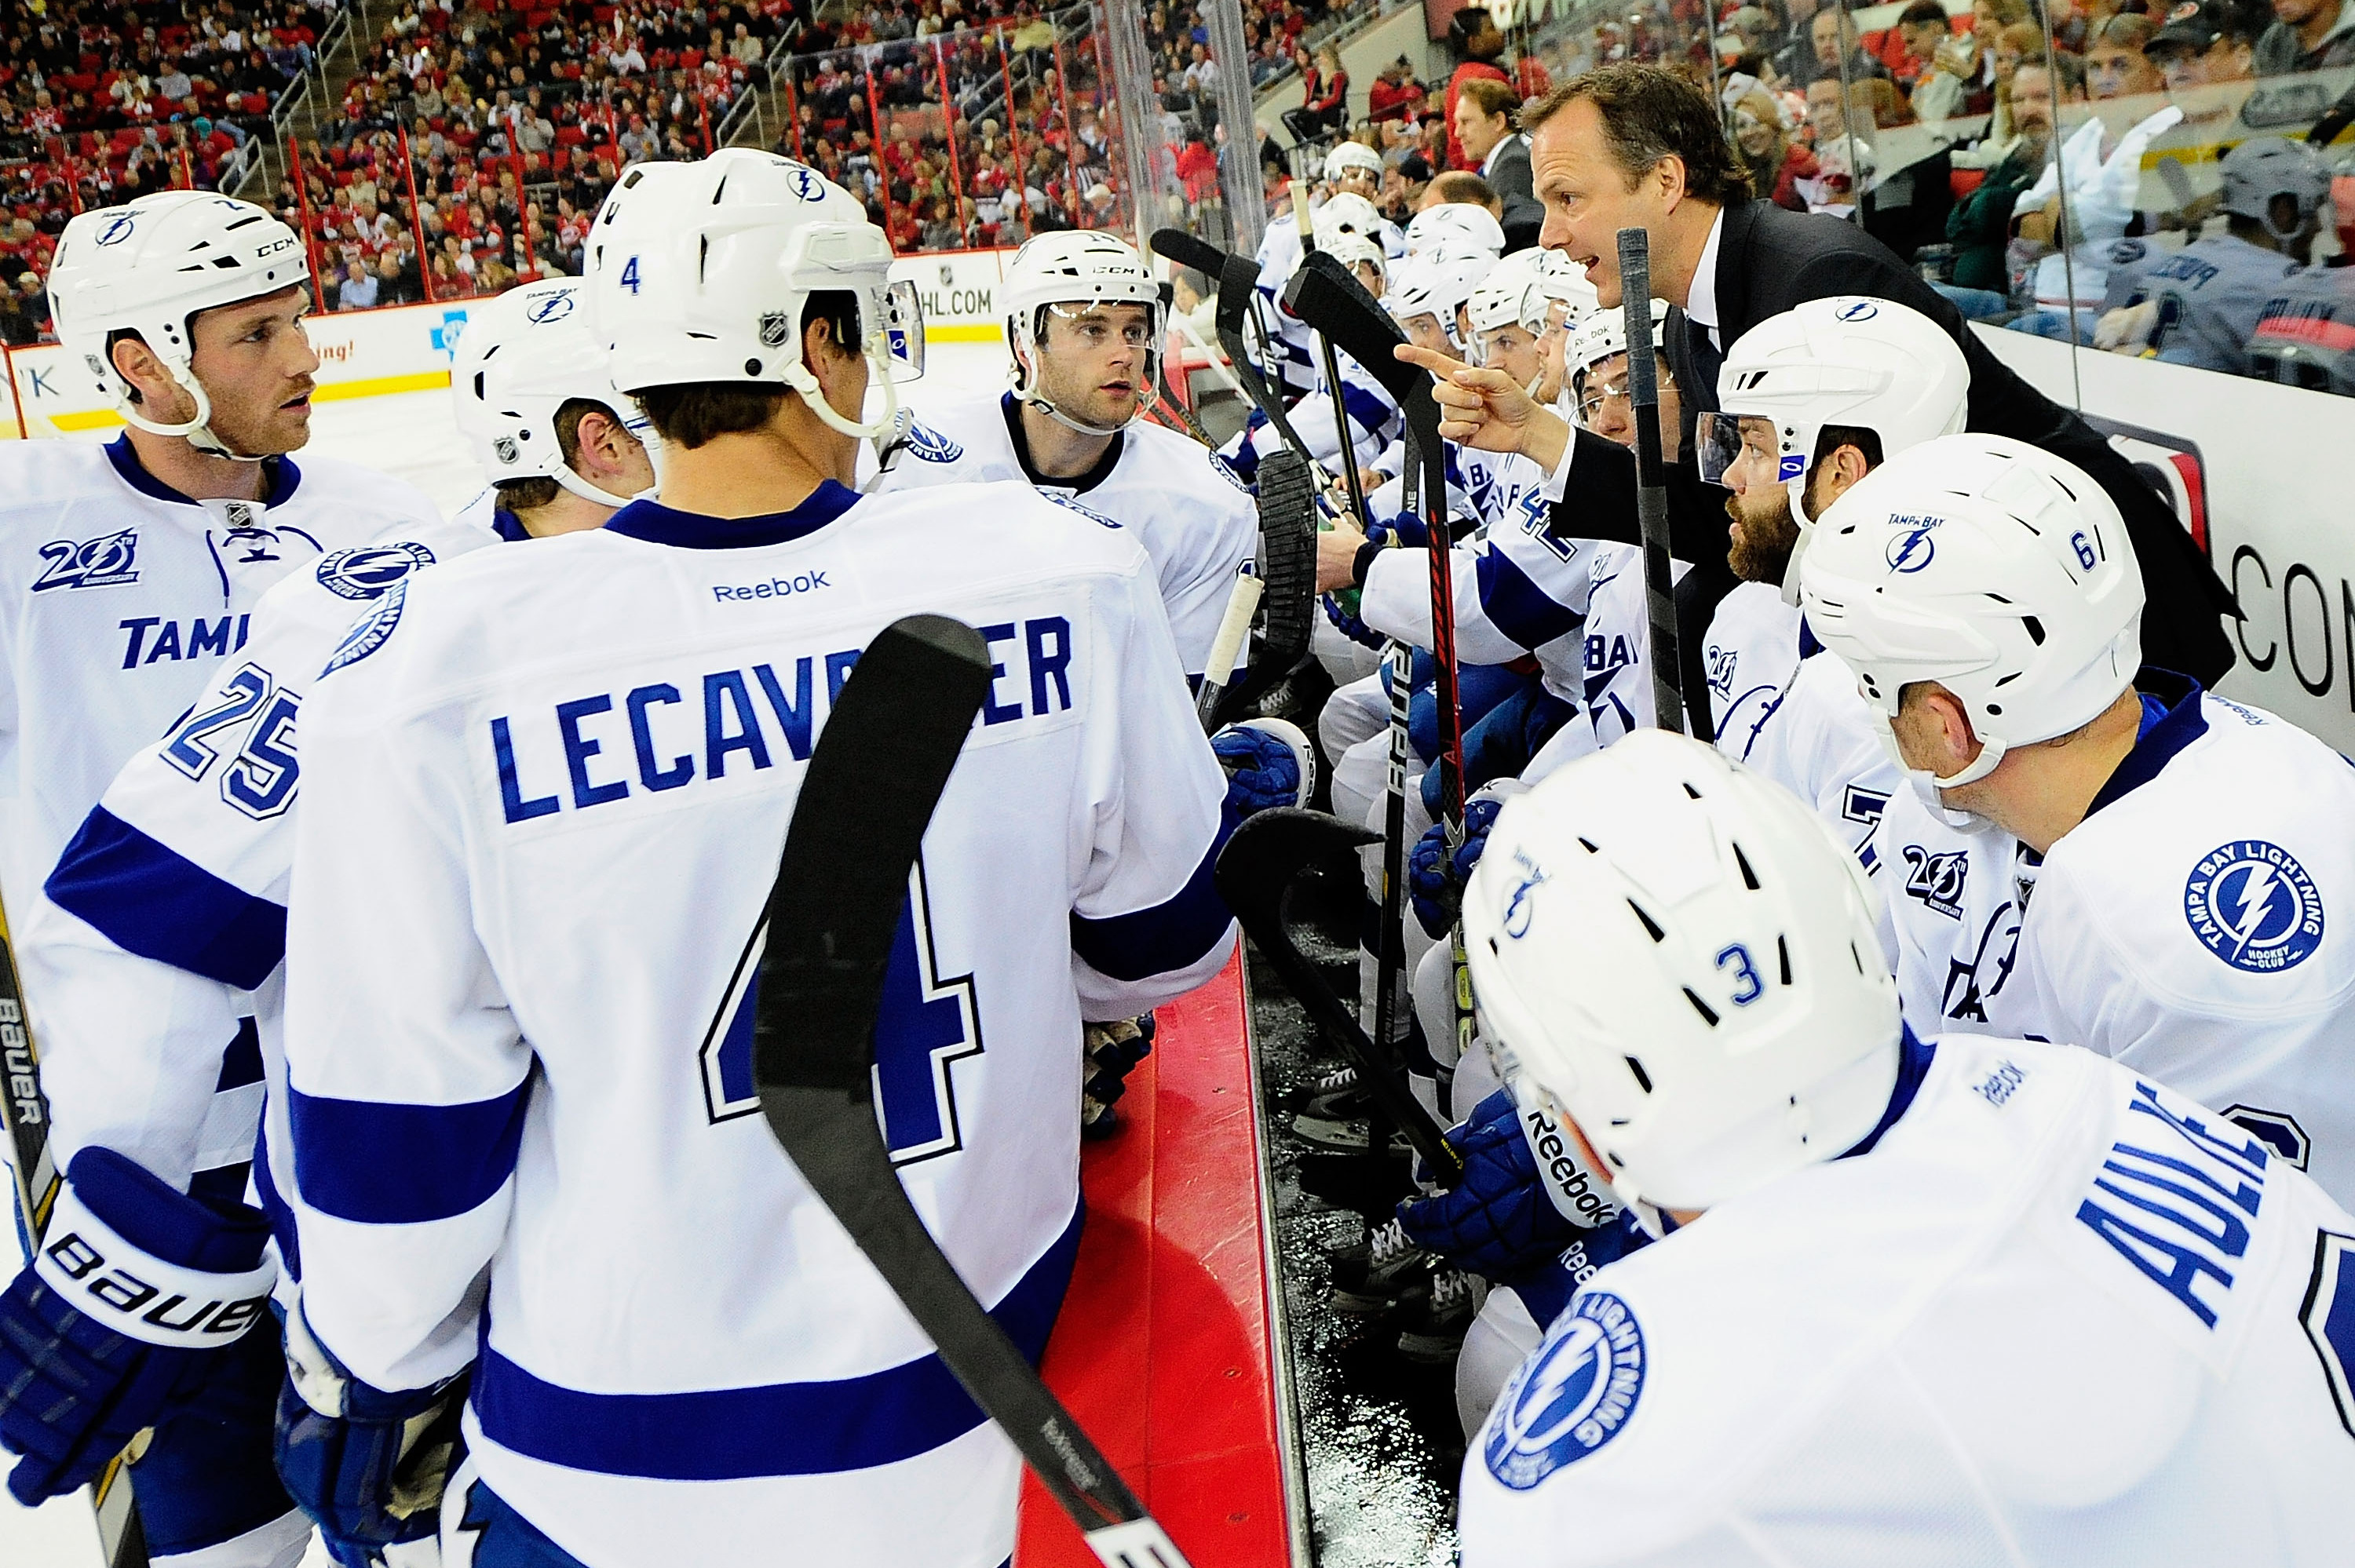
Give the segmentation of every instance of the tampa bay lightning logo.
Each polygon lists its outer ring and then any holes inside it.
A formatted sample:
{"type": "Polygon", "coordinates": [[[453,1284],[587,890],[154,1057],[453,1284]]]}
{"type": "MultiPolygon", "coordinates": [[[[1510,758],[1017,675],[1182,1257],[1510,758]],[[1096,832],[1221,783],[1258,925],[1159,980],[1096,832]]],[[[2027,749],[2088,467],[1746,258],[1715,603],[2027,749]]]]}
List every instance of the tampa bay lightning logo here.
{"type": "Polygon", "coordinates": [[[1934,541],[1932,531],[1935,524],[1913,526],[1892,536],[1886,551],[1886,560],[1891,571],[1902,574],[1912,574],[1921,571],[1930,565],[1934,556],[1934,541]]]}
{"type": "Polygon", "coordinates": [[[2264,841],[2240,840],[2217,847],[2197,862],[2185,883],[2184,911],[2193,935],[2222,961],[2249,973],[2277,973],[2295,967],[2318,950],[2324,927],[2324,910],[2318,888],[2297,860],[2283,848],[2264,841]]]}
{"type": "Polygon", "coordinates": [[[84,542],[62,539],[43,544],[37,552],[48,564],[28,590],[37,593],[51,589],[95,588],[136,582],[137,530],[127,529],[84,542]]]}
{"type": "Polygon", "coordinates": [[[400,621],[409,582],[405,578],[393,584],[378,599],[375,609],[346,634],[321,672],[323,677],[366,658],[386,643],[400,621]]]}
{"type": "Polygon", "coordinates": [[[816,171],[805,164],[787,160],[784,166],[788,181],[797,197],[805,202],[816,202],[824,200],[826,181],[816,171]]]}
{"type": "Polygon", "coordinates": [[[1582,1293],[1552,1329],[1537,1355],[1525,1363],[1504,1390],[1482,1436],[1483,1458],[1499,1483],[1518,1492],[1531,1489],[1551,1474],[1597,1450],[1623,1430],[1636,1408],[1646,1372],[1644,1337],[1632,1308],[1614,1294],[1598,1290],[1582,1293]]]}
{"type": "Polygon", "coordinates": [[[1208,455],[1209,464],[1217,473],[1238,491],[1247,494],[1253,493],[1249,486],[1224,458],[1214,452],[1208,455]]]}
{"type": "Polygon", "coordinates": [[[549,324],[565,319],[571,314],[575,307],[575,290],[567,288],[534,301],[526,310],[527,320],[533,324],[549,324]]]}
{"type": "Polygon", "coordinates": [[[922,461],[941,464],[952,463],[962,458],[964,450],[961,444],[920,421],[911,420],[905,440],[911,454],[922,461]]]}
{"type": "Polygon", "coordinates": [[[354,600],[375,600],[414,570],[433,563],[435,557],[426,546],[408,541],[387,545],[338,550],[321,558],[314,570],[318,581],[336,596],[354,600]]]}
{"type": "Polygon", "coordinates": [[[1871,302],[1863,300],[1856,300],[1839,308],[1835,313],[1836,319],[1844,323],[1856,323],[1874,318],[1878,313],[1878,306],[1871,302]]]}
{"type": "Polygon", "coordinates": [[[1509,896],[1500,923],[1505,935],[1516,941],[1526,936],[1530,927],[1534,912],[1529,896],[1535,889],[1547,882],[1549,876],[1525,853],[1517,851],[1512,857],[1518,872],[1515,888],[1509,896]]]}
{"type": "Polygon", "coordinates": [[[95,238],[95,243],[104,248],[125,241],[136,230],[137,214],[126,212],[111,220],[95,238]]]}
{"type": "Polygon", "coordinates": [[[1909,867],[1905,892],[1935,914],[1960,920],[1968,871],[1967,851],[1931,853],[1920,845],[1902,845],[1902,853],[1909,867]]]}
{"type": "Polygon", "coordinates": [[[1079,503],[1070,495],[1055,490],[1042,488],[1038,491],[1044,498],[1082,516],[1107,529],[1118,529],[1123,526],[1120,523],[1079,503]]]}

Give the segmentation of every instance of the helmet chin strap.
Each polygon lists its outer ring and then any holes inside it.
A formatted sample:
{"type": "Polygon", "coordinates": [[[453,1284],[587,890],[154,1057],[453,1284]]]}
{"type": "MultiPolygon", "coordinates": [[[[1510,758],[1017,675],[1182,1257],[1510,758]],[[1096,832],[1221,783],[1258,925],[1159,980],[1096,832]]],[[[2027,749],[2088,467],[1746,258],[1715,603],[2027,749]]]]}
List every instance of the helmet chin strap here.
{"type": "Polygon", "coordinates": [[[1810,541],[1815,524],[1807,513],[1805,501],[1806,480],[1804,476],[1785,482],[1792,515],[1797,528],[1797,536],[1787,562],[1780,588],[1784,603],[1795,608],[1800,605],[1800,564],[1810,541]]]}
{"type": "Polygon", "coordinates": [[[831,407],[815,376],[805,365],[796,362],[784,371],[786,384],[800,393],[813,414],[836,432],[858,440],[872,440],[895,429],[900,409],[896,388],[890,375],[888,353],[878,352],[882,338],[879,333],[862,350],[870,370],[870,380],[880,379],[884,408],[876,420],[863,422],[847,418],[831,407]]]}
{"type": "Polygon", "coordinates": [[[165,437],[186,439],[197,451],[234,461],[259,463],[271,454],[250,455],[232,450],[208,428],[213,408],[202,385],[185,366],[165,361],[165,368],[179,387],[190,396],[196,407],[192,418],[179,423],[164,423],[146,417],[122,388],[120,373],[116,371],[117,388],[114,397],[117,409],[127,423],[148,433],[165,437]]]}
{"type": "Polygon", "coordinates": [[[584,479],[569,465],[559,462],[547,477],[553,479],[562,489],[584,500],[602,506],[617,507],[627,503],[632,497],[606,491],[584,479]]]}

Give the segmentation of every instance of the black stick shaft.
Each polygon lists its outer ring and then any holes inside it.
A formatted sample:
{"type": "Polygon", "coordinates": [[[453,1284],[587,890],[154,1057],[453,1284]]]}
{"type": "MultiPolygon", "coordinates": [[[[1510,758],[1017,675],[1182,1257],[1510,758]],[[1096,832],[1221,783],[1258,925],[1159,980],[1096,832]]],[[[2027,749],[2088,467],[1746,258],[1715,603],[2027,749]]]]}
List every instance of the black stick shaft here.
{"type": "Polygon", "coordinates": [[[1631,399],[1636,428],[1637,505],[1649,620],[1649,650],[1657,726],[1680,733],[1686,731],[1679,650],[1674,599],[1656,358],[1652,347],[1651,292],[1647,231],[1639,227],[1619,230],[1617,242],[1631,399]]]}

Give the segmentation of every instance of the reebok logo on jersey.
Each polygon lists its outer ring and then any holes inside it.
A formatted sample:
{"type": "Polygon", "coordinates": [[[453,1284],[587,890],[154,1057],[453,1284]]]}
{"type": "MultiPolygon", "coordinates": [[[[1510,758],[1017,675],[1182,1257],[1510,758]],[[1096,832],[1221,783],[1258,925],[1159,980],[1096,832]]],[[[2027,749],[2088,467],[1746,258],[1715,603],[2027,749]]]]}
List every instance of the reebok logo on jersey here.
{"type": "Polygon", "coordinates": [[[1598,1192],[1587,1171],[1574,1156],[1556,1123],[1540,1109],[1529,1109],[1521,1112],[1525,1136],[1543,1171],[1552,1184],[1556,1209],[1568,1205],[1563,1217],[1571,1217],[1573,1209],[1577,1219],[1590,1229],[1607,1223],[1618,1213],[1616,1203],[1598,1192]]]}
{"type": "Polygon", "coordinates": [[[2265,841],[2243,840],[2228,842],[2202,856],[2188,876],[2184,895],[2185,915],[2193,935],[2221,960],[2248,973],[2277,973],[2297,966],[2318,949],[2324,927],[2323,906],[2315,883],[2292,854],[2265,841]]]}
{"type": "Polygon", "coordinates": [[[1117,530],[1123,526],[1120,523],[1081,503],[1069,493],[1051,489],[1042,488],[1038,492],[1041,496],[1108,529],[1117,530]]]}
{"type": "Polygon", "coordinates": [[[1550,1475],[1595,1451],[1621,1432],[1636,1408],[1645,1375],[1645,1342],[1639,1324],[1626,1302],[1606,1291],[1590,1291],[1579,1297],[1549,1334],[1543,1348],[1508,1383],[1482,1437],[1483,1459],[1497,1482],[1518,1492],[1532,1489],[1550,1475]]]}
{"type": "Polygon", "coordinates": [[[1901,852],[1909,868],[1904,892],[1935,913],[1958,921],[1961,917],[1968,868],[1967,852],[1930,853],[1919,845],[1904,845],[1901,852]]]}
{"type": "Polygon", "coordinates": [[[138,576],[135,564],[138,541],[137,529],[127,529],[84,542],[59,539],[40,546],[39,554],[49,564],[29,589],[36,593],[56,588],[98,588],[136,582],[138,576]]]}
{"type": "Polygon", "coordinates": [[[773,577],[767,582],[746,585],[714,585],[712,590],[716,601],[724,602],[788,598],[832,587],[824,569],[797,574],[790,577],[773,577]]]}

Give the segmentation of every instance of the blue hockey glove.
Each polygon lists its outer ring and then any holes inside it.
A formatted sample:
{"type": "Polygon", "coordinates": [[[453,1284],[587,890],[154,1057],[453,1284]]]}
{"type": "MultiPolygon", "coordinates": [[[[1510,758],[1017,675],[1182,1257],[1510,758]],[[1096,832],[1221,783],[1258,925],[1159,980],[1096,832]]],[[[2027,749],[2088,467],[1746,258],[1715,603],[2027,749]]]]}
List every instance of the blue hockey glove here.
{"type": "Polygon", "coordinates": [[[1444,824],[1433,824],[1410,851],[1408,871],[1410,894],[1418,921],[1434,940],[1444,936],[1453,923],[1453,910],[1484,850],[1504,797],[1483,790],[1467,800],[1465,807],[1465,840],[1451,858],[1446,855],[1444,824]]]}
{"type": "Polygon", "coordinates": [[[1629,1215],[1624,1214],[1614,1223],[1576,1234],[1559,1255],[1510,1282],[1540,1329],[1550,1326],[1582,1286],[1601,1267],[1643,1247],[1650,1241],[1629,1215]]]}
{"type": "Polygon", "coordinates": [[[269,1226],[260,1212],[240,1204],[211,1205],[181,1192],[121,1153],[92,1146],[74,1156],[37,1257],[0,1295],[0,1446],[25,1457],[8,1475],[8,1489],[27,1506],[74,1490],[94,1478],[137,1434],[202,1388],[208,1367],[266,1315],[276,1266],[263,1258],[269,1226]]]}
{"type": "Polygon", "coordinates": [[[430,1538],[437,1532],[442,1495],[460,1452],[459,1418],[466,1390],[464,1373],[426,1389],[384,1392],[359,1381],[313,1335],[298,1307],[286,1317],[287,1381],[279,1396],[274,1445],[279,1472],[289,1493],[315,1524],[338,1563],[362,1562],[389,1545],[430,1538]]]}
{"type": "Polygon", "coordinates": [[[1542,1113],[1522,1113],[1508,1090],[1499,1089],[1479,1103],[1466,1121],[1444,1135],[1465,1161],[1464,1178],[1451,1192],[1401,1202],[1398,1215],[1409,1238],[1460,1267],[1500,1282],[1510,1282],[1558,1255],[1580,1234],[1615,1221],[1619,1207],[1605,1181],[1587,1166],[1573,1142],[1542,1113]]]}
{"type": "Polygon", "coordinates": [[[1368,540],[1391,547],[1428,549],[1429,533],[1426,521],[1412,513],[1402,512],[1387,520],[1378,520],[1369,524],[1368,540]]]}
{"type": "Polygon", "coordinates": [[[1380,652],[1386,640],[1367,627],[1358,613],[1359,599],[1357,590],[1348,590],[1346,601],[1341,594],[1327,593],[1321,596],[1320,602],[1327,620],[1348,640],[1370,650],[1380,652]]]}
{"type": "Polygon", "coordinates": [[[1254,718],[1224,727],[1211,737],[1211,747],[1229,775],[1227,801],[1239,818],[1271,808],[1305,805],[1316,790],[1316,767],[1315,748],[1300,727],[1282,719],[1254,718]]]}

